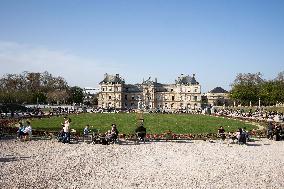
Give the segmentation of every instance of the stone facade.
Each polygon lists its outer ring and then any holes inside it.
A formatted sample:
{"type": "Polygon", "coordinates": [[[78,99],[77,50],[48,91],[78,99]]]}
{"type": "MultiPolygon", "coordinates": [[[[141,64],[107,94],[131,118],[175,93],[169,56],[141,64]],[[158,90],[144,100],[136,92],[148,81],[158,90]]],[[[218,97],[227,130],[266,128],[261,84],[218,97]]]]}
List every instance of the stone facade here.
{"type": "Polygon", "coordinates": [[[201,87],[199,83],[195,80],[195,75],[191,76],[184,76],[183,74],[176,79],[175,84],[162,84],[157,82],[156,78],[154,82],[150,77],[148,80],[143,80],[142,84],[125,84],[125,81],[118,74],[114,75],[105,74],[104,80],[100,82],[100,86],[101,90],[98,97],[98,107],[105,109],[111,108],[112,109],[124,110],[128,109],[153,110],[169,111],[186,110],[191,110],[199,108],[201,105],[201,87]]]}
{"type": "Polygon", "coordinates": [[[207,96],[208,104],[212,106],[216,106],[217,104],[217,106],[227,104],[229,99],[229,92],[220,87],[217,87],[207,93],[206,96],[207,96]]]}

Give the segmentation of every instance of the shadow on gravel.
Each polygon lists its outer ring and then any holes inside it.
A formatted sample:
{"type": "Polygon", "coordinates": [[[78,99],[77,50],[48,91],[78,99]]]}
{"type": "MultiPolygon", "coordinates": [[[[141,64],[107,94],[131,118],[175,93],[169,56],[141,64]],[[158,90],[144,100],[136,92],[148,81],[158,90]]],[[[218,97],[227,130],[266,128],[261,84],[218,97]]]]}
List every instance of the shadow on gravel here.
{"type": "MultiPolygon", "coordinates": [[[[20,141],[20,139],[18,139],[16,135],[4,135],[6,136],[1,136],[0,141],[3,140],[15,140],[13,139],[18,140],[20,141]]],[[[51,140],[51,138],[43,137],[34,136],[30,139],[33,141],[47,140],[51,140]]]]}
{"type": "Polygon", "coordinates": [[[159,142],[160,143],[170,143],[168,142],[177,143],[195,143],[193,141],[187,140],[154,140],[150,142],[157,143],[159,142]]]}
{"type": "MultiPolygon", "coordinates": [[[[145,141],[147,142],[140,141],[142,142],[128,141],[121,141],[116,145],[140,145],[151,144],[151,142],[145,141]]],[[[111,143],[110,145],[112,145],[111,143]]]]}
{"type": "Polygon", "coordinates": [[[258,144],[250,143],[245,144],[248,146],[262,146],[262,144],[258,144]]]}
{"type": "Polygon", "coordinates": [[[6,155],[6,157],[4,157],[0,158],[0,162],[4,162],[4,163],[17,161],[21,160],[25,160],[30,158],[32,157],[24,157],[26,156],[19,157],[15,157],[12,155],[6,155]]]}
{"type": "Polygon", "coordinates": [[[11,162],[19,160],[15,157],[3,157],[5,158],[0,158],[0,162],[5,162],[3,163],[7,162],[11,162]]]}
{"type": "MultiPolygon", "coordinates": [[[[195,143],[192,141],[173,141],[171,142],[180,143],[195,143]]],[[[210,143],[215,143],[214,141],[212,142],[210,140],[210,143]]]]}
{"type": "Polygon", "coordinates": [[[10,140],[18,138],[14,135],[4,135],[6,136],[2,136],[0,137],[0,141],[3,140],[10,140]]]}
{"type": "Polygon", "coordinates": [[[119,145],[142,145],[146,144],[159,143],[194,143],[193,141],[183,140],[167,140],[169,141],[163,140],[153,140],[151,141],[144,141],[146,142],[141,141],[137,143],[134,141],[120,141],[119,145]]]}
{"type": "Polygon", "coordinates": [[[51,138],[37,137],[33,137],[32,140],[35,141],[49,140],[51,140],[51,138]]]}

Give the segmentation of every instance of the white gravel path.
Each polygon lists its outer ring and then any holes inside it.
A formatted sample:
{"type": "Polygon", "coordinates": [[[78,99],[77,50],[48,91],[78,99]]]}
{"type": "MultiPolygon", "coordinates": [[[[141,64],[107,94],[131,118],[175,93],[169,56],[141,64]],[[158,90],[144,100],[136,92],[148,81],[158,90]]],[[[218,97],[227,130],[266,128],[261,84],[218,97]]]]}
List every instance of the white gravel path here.
{"type": "Polygon", "coordinates": [[[0,188],[97,188],[187,188],[278,188],[276,189],[284,188],[284,141],[279,142],[262,139],[262,140],[254,142],[249,145],[230,145],[224,144],[218,141],[211,143],[203,141],[194,141],[185,143],[169,142],[154,142],[137,145],[112,145],[106,146],[97,144],[95,145],[82,143],[76,144],[63,144],[56,141],[42,141],[21,142],[14,140],[0,140],[0,188]]]}

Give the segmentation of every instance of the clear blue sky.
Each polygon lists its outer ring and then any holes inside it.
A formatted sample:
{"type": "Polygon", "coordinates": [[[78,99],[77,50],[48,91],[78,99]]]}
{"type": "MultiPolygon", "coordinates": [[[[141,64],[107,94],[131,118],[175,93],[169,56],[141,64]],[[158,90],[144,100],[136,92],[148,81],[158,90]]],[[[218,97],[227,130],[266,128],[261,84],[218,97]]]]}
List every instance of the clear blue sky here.
{"type": "Polygon", "coordinates": [[[154,0],[102,0],[98,1],[92,0],[49,0],[45,1],[33,0],[0,0],[0,75],[7,73],[20,73],[24,71],[42,71],[46,70],[55,75],[61,75],[72,85],[78,85],[82,87],[91,86],[96,87],[99,81],[103,79],[103,74],[107,72],[111,74],[120,73],[125,79],[127,83],[137,83],[150,76],[155,77],[162,83],[173,83],[176,77],[182,73],[190,75],[194,73],[202,86],[202,92],[206,92],[218,85],[228,90],[237,73],[262,72],[265,79],[273,79],[279,72],[284,70],[284,0],[154,0]]]}

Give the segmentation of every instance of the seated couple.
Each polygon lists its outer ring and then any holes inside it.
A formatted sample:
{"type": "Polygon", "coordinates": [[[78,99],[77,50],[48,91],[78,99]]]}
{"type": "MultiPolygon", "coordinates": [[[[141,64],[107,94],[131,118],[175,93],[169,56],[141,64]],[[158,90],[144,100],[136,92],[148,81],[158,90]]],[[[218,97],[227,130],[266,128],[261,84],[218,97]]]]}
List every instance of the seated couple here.
{"type": "Polygon", "coordinates": [[[26,122],[27,124],[26,128],[21,121],[20,123],[19,121],[19,128],[17,132],[18,134],[18,138],[21,140],[28,141],[26,140],[31,140],[32,134],[32,130],[31,123],[28,121],[26,122]]]}
{"type": "Polygon", "coordinates": [[[110,142],[113,143],[118,139],[118,134],[119,132],[117,128],[116,124],[112,124],[112,126],[111,130],[108,130],[105,134],[105,138],[108,143],[110,142]]]}

